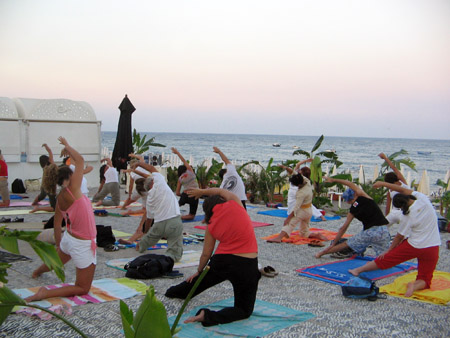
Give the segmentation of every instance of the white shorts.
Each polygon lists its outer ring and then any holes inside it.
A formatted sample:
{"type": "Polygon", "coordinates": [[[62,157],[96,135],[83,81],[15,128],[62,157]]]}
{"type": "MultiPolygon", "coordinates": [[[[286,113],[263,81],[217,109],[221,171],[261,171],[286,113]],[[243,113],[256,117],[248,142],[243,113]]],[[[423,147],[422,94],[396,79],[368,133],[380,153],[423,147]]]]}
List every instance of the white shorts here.
{"type": "Polygon", "coordinates": [[[73,260],[77,268],[82,269],[89,267],[92,264],[96,265],[96,253],[97,252],[93,253],[91,247],[91,240],[84,240],[78,239],[69,234],[66,230],[63,235],[62,239],[60,243],[60,247],[61,251],[70,256],[73,260]]]}

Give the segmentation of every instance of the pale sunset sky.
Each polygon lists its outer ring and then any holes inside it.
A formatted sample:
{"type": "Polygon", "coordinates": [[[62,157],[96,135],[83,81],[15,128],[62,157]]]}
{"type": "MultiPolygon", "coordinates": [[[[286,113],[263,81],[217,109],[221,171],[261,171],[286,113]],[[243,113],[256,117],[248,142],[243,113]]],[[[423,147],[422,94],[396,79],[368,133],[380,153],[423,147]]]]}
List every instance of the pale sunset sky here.
{"type": "Polygon", "coordinates": [[[117,131],[120,103],[126,93],[137,109],[133,116],[133,127],[139,131],[166,132],[313,135],[450,139],[450,1],[446,0],[236,0],[219,1],[211,0],[136,1],[93,0],[0,0],[0,97],[49,99],[64,98],[87,102],[92,105],[104,131],[117,131]]]}

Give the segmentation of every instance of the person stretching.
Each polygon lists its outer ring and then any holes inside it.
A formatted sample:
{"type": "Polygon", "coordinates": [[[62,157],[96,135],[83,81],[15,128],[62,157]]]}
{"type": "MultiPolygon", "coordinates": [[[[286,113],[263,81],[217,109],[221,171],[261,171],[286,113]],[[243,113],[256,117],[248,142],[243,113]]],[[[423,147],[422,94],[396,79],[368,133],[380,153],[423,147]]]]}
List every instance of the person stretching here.
{"type": "Polygon", "coordinates": [[[197,272],[180,284],[170,287],[166,292],[165,297],[185,299],[204,268],[209,265],[209,270],[200,283],[194,293],[193,297],[214,286],[226,280],[231,282],[234,292],[234,306],[225,308],[219,311],[215,311],[205,308],[200,309],[195,316],[187,319],[184,323],[201,322],[203,326],[210,326],[227,323],[248,318],[253,312],[259,281],[262,275],[258,269],[258,247],[251,220],[238,197],[230,191],[218,188],[196,189],[188,191],[188,195],[198,199],[204,195],[208,195],[203,204],[207,226],[202,254],[200,258],[197,272]],[[216,241],[220,242],[213,255],[216,241]]]}
{"type": "Polygon", "coordinates": [[[390,235],[386,225],[389,223],[374,200],[357,185],[352,182],[346,180],[331,178],[324,176],[325,181],[331,183],[337,183],[345,185],[349,187],[342,195],[343,200],[351,205],[350,209],[345,222],[340,228],[335,238],[329,247],[316,254],[315,257],[319,258],[324,255],[340,251],[344,249],[350,248],[360,254],[364,253],[369,244],[373,249],[377,256],[389,248],[390,240],[390,235]],[[338,243],[347,230],[354,217],[363,223],[363,230],[343,243],[338,243]]]}
{"type": "Polygon", "coordinates": [[[100,161],[107,163],[100,168],[100,186],[98,192],[94,195],[93,200],[96,206],[104,205],[107,206],[120,206],[120,188],[118,174],[117,170],[113,166],[111,159],[105,158],[100,161]],[[107,200],[103,199],[109,194],[111,194],[111,200],[107,200]]]}
{"type": "Polygon", "coordinates": [[[295,197],[295,206],[289,214],[285,221],[280,234],[275,238],[267,240],[267,242],[277,243],[281,243],[284,238],[288,238],[297,225],[300,224],[300,229],[299,234],[301,237],[312,238],[316,238],[322,240],[326,240],[326,237],[319,233],[311,233],[309,230],[309,223],[312,216],[312,200],[313,194],[311,185],[309,179],[299,173],[290,177],[289,181],[297,190],[295,197]]]}
{"type": "Polygon", "coordinates": [[[390,268],[396,265],[414,258],[418,258],[418,273],[415,281],[408,283],[406,288],[405,297],[411,297],[414,292],[423,289],[430,288],[433,274],[439,258],[439,247],[441,243],[439,231],[437,224],[437,218],[435,210],[428,197],[420,192],[416,192],[398,185],[384,182],[377,182],[373,185],[375,188],[384,187],[398,192],[393,199],[393,205],[402,210],[402,220],[397,234],[387,251],[383,253],[373,261],[367,263],[361,267],[348,270],[352,275],[357,276],[363,272],[390,268]]]}
{"type": "Polygon", "coordinates": [[[219,175],[222,181],[220,188],[228,190],[232,192],[237,195],[240,199],[243,206],[246,210],[246,203],[247,199],[245,190],[245,186],[242,180],[235,167],[219,148],[213,146],[213,151],[218,154],[226,165],[226,169],[222,169],[219,171],[219,175]]]}
{"type": "MultiPolygon", "coordinates": [[[[58,171],[58,183],[62,188],[58,196],[55,213],[54,230],[57,252],[63,264],[67,263],[72,258],[76,267],[76,278],[75,285],[61,287],[49,290],[44,287],[40,288],[37,293],[24,299],[28,302],[54,297],[67,297],[87,294],[91,287],[96,265],[96,226],[92,206],[90,201],[81,191],[81,185],[83,176],[84,164],[84,159],[75,149],[70,146],[65,138],[59,136],[58,140],[64,147],[62,154],[66,154],[70,156],[75,166],[74,172],[67,166],[60,167],[58,171]],[[61,224],[63,218],[65,218],[67,226],[61,240],[61,224]]],[[[37,278],[43,273],[49,271],[48,265],[43,264],[33,272],[32,277],[37,278]]]]}
{"type": "Polygon", "coordinates": [[[179,203],[180,208],[185,204],[189,204],[189,214],[181,217],[182,220],[194,220],[197,211],[199,200],[187,195],[186,191],[192,189],[197,189],[199,188],[196,177],[194,171],[190,165],[179,152],[176,148],[172,147],[171,151],[179,157],[183,164],[178,167],[178,179],[176,191],[176,195],[180,196],[179,203]]]}

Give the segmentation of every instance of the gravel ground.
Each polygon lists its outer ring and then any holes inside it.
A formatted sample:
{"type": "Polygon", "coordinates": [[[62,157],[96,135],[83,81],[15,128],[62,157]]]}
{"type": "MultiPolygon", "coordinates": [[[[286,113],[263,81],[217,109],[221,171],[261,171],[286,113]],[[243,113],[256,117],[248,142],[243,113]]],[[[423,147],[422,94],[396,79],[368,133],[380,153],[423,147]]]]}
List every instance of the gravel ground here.
{"type": "MultiPolygon", "coordinates": [[[[251,205],[248,211],[253,221],[274,223],[273,226],[255,228],[259,249],[259,261],[262,266],[271,265],[280,272],[275,278],[262,277],[259,284],[258,299],[315,314],[315,318],[296,324],[267,336],[276,337],[450,337],[450,310],[448,306],[442,306],[388,296],[387,299],[371,302],[364,300],[351,300],[343,297],[339,286],[296,275],[295,269],[336,260],[327,256],[319,260],[313,257],[320,248],[298,245],[266,243],[261,237],[276,233],[280,230],[283,219],[275,217],[260,215],[256,213],[267,208],[261,205],[251,205]]],[[[91,337],[123,337],[118,301],[94,305],[90,304],[75,307],[69,319],[91,337]]],[[[20,315],[11,315],[0,328],[0,337],[77,337],[75,333],[62,322],[54,319],[45,321],[20,315]]],[[[42,263],[26,242],[20,244],[21,254],[31,257],[33,261],[23,262],[15,262],[8,271],[9,288],[40,286],[60,282],[53,273],[48,273],[35,280],[30,277],[32,271],[42,263]]],[[[129,259],[138,255],[134,249],[127,249],[114,252],[106,252],[99,247],[97,258],[98,262],[94,279],[123,277],[124,273],[106,266],[105,262],[110,259],[124,257],[129,259]]],[[[233,296],[231,283],[225,282],[210,289],[192,300],[185,311],[233,296]]],[[[176,315],[182,304],[180,300],[169,299],[164,296],[165,290],[172,285],[178,284],[182,279],[161,279],[143,280],[148,285],[154,285],[158,298],[165,304],[169,316],[176,315]]],[[[111,225],[115,229],[129,233],[133,233],[139,222],[139,217],[96,217],[97,224],[111,225]]],[[[450,253],[445,244],[450,238],[450,233],[441,233],[442,242],[437,270],[450,272],[450,253]]],[[[340,220],[312,223],[312,226],[337,231],[344,220],[340,220]]],[[[66,282],[75,281],[75,267],[71,261],[66,266],[66,282]]],[[[50,214],[26,214],[24,220],[33,222],[48,219],[50,214]]],[[[142,295],[125,300],[135,312],[143,299],[142,295]]],[[[362,225],[354,219],[347,233],[354,234],[360,231],[362,225]]],[[[184,223],[185,231],[191,233],[202,233],[194,227],[197,223],[184,223]]],[[[376,282],[378,286],[391,283],[396,277],[390,277],[376,282]]],[[[201,250],[202,244],[185,245],[185,250],[201,250]]],[[[195,268],[186,268],[181,270],[187,277],[195,272],[195,268]]],[[[30,193],[29,202],[37,193],[30,193]]],[[[391,233],[395,235],[395,229],[391,229],[391,233]]],[[[181,209],[187,213],[186,206],[181,209]]],[[[160,250],[153,253],[164,253],[160,250]]]]}

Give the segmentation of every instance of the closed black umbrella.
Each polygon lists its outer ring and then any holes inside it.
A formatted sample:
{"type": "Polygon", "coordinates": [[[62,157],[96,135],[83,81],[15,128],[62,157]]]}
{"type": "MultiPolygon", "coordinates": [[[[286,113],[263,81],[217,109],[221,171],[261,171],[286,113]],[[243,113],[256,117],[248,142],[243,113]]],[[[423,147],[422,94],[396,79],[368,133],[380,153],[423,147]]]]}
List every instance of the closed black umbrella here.
{"type": "Polygon", "coordinates": [[[125,97],[122,101],[119,107],[120,112],[120,119],[119,119],[117,135],[113,152],[112,157],[112,162],[115,168],[118,170],[127,168],[127,162],[129,159],[128,154],[133,153],[132,138],[132,127],[131,122],[132,118],[132,114],[135,110],[135,108],[127,96],[126,94],[125,97]]]}

